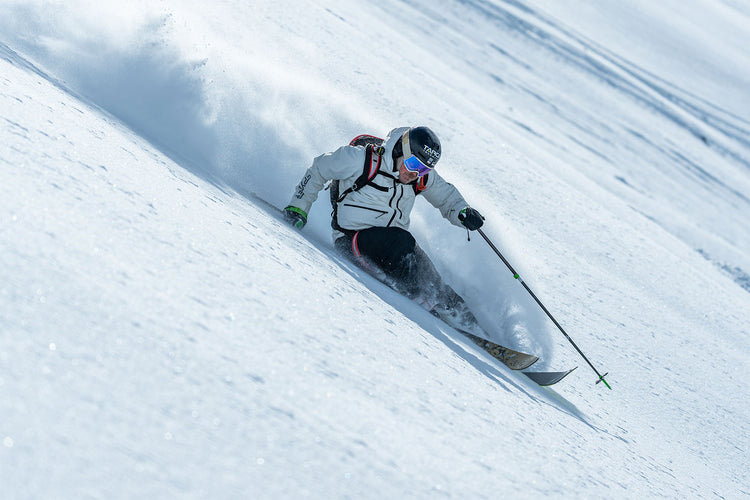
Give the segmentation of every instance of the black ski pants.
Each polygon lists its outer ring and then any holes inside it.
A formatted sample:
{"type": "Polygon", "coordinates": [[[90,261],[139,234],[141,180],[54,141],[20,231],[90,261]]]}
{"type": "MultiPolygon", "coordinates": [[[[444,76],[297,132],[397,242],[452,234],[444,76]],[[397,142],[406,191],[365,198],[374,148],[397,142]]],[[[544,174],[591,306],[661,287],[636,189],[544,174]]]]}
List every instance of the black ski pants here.
{"type": "Polygon", "coordinates": [[[434,304],[453,305],[457,300],[463,302],[451,288],[444,284],[433,264],[408,231],[394,227],[374,227],[347,234],[334,242],[337,250],[367,271],[376,276],[381,273],[385,275],[387,283],[401,293],[412,299],[422,299],[434,304]]]}

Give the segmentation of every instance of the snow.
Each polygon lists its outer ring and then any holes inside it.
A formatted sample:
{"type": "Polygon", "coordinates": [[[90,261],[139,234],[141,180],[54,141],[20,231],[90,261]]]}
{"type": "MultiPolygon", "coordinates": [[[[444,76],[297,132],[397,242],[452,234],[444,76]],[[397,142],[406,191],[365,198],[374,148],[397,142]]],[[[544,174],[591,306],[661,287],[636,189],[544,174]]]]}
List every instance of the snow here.
{"type": "Polygon", "coordinates": [[[237,2],[5,2],[0,5],[0,484],[7,498],[154,497],[268,498],[599,497],[750,497],[748,358],[750,350],[750,127],[747,7],[740,2],[560,2],[468,0],[237,2]],[[495,341],[541,355],[540,369],[580,368],[548,390],[505,368],[421,309],[333,254],[325,192],[313,207],[308,226],[300,233],[280,222],[268,205],[283,207],[310,160],[361,133],[381,134],[404,124],[427,124],[440,135],[445,151],[439,170],[487,217],[485,231],[613,387],[609,392],[483,241],[446,223],[428,203],[417,202],[412,231],[449,282],[466,297],[495,341]]]}

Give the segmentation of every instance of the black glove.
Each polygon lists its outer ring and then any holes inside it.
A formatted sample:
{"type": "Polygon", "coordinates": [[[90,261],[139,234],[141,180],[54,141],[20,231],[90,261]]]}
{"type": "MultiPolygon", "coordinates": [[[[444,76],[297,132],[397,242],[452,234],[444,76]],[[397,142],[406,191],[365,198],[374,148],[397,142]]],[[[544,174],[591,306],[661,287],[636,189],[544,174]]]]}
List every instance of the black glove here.
{"type": "Polygon", "coordinates": [[[291,206],[287,206],[284,210],[283,214],[286,221],[291,225],[298,229],[302,229],[306,225],[307,219],[307,214],[302,210],[297,207],[291,206]]]}
{"type": "Polygon", "coordinates": [[[483,224],[484,218],[478,211],[470,207],[467,207],[461,211],[458,216],[459,221],[469,230],[473,231],[481,228],[483,224]]]}

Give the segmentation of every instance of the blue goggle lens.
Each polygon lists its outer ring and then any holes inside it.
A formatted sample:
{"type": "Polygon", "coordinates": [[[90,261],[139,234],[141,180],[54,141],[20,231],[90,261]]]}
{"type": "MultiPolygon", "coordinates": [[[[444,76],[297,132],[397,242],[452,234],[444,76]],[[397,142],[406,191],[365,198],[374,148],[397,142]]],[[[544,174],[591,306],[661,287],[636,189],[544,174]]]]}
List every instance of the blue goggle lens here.
{"type": "Polygon", "coordinates": [[[405,168],[409,171],[418,173],[418,176],[421,177],[429,173],[432,169],[423,163],[414,155],[412,155],[408,158],[404,159],[404,164],[405,168]]]}

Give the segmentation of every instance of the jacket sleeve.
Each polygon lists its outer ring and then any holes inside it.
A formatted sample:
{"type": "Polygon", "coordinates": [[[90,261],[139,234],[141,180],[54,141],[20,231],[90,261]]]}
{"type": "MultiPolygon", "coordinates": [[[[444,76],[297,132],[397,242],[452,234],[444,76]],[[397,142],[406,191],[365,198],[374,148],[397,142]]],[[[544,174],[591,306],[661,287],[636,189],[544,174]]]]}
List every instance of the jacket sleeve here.
{"type": "Polygon", "coordinates": [[[425,189],[422,193],[426,200],[441,211],[442,216],[456,226],[462,227],[461,223],[458,218],[458,213],[469,205],[454,185],[447,182],[434,171],[429,174],[428,182],[425,189]]]}
{"type": "Polygon", "coordinates": [[[335,179],[341,180],[359,176],[362,172],[365,158],[364,148],[349,146],[343,146],[333,152],[324,154],[315,158],[312,164],[307,170],[299,183],[296,187],[289,204],[302,210],[309,214],[310,208],[327,181],[335,179]]]}

